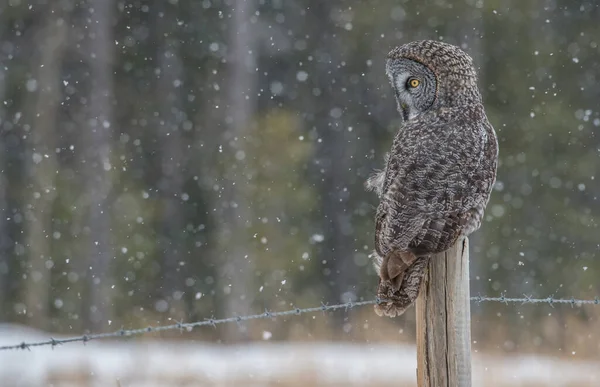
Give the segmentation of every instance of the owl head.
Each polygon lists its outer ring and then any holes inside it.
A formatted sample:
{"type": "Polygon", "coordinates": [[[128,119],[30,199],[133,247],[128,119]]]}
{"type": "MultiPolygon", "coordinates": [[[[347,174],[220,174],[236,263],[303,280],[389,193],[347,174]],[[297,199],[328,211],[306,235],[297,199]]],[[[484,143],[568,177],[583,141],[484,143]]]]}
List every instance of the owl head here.
{"type": "Polygon", "coordinates": [[[395,93],[398,109],[405,121],[410,120],[428,110],[446,107],[458,107],[474,103],[481,103],[481,98],[477,86],[477,76],[471,57],[459,48],[446,43],[429,40],[412,42],[395,48],[388,55],[386,65],[386,72],[395,93]]]}

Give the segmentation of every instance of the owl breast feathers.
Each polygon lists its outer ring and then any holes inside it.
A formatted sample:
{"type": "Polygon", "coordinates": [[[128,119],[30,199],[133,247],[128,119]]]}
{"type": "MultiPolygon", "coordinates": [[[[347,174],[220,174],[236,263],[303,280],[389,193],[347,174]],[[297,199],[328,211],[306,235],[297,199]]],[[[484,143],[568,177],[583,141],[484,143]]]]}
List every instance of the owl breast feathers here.
{"type": "Polygon", "coordinates": [[[392,317],[402,314],[417,298],[420,286],[430,255],[448,250],[461,236],[466,236],[479,228],[496,176],[498,146],[495,133],[486,116],[476,85],[476,80],[470,57],[456,47],[439,42],[426,41],[412,43],[393,50],[388,57],[388,73],[398,101],[398,106],[405,119],[394,139],[384,170],[373,175],[366,183],[367,187],[377,192],[380,200],[376,213],[375,248],[375,266],[380,277],[378,296],[387,301],[376,306],[376,313],[392,317]],[[430,82],[429,92],[424,87],[419,95],[412,87],[430,82]]]}

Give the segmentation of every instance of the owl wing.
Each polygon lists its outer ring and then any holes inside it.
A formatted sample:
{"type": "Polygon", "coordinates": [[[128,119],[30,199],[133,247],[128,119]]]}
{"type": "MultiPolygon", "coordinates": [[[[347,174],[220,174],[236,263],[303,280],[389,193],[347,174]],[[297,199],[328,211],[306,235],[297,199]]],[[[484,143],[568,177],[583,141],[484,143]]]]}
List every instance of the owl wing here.
{"type": "Polygon", "coordinates": [[[485,164],[484,150],[487,139],[485,134],[487,121],[474,124],[472,119],[457,117],[451,121],[407,122],[395,138],[386,169],[386,173],[376,217],[376,250],[383,257],[394,249],[411,250],[418,255],[428,254],[443,251],[452,246],[470,220],[477,212],[479,208],[483,209],[489,196],[489,187],[482,183],[484,172],[481,170],[489,167],[485,164]]]}

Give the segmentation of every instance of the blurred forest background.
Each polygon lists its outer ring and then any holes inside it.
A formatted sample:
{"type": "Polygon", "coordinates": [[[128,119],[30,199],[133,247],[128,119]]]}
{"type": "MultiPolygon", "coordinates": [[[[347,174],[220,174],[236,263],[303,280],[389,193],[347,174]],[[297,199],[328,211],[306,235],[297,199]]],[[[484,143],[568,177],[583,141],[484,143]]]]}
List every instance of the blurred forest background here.
{"type": "MultiPolygon", "coordinates": [[[[235,315],[373,298],[377,280],[368,257],[373,247],[375,195],[364,190],[363,181],[379,167],[401,122],[384,71],[385,56],[392,47],[417,39],[438,39],[462,46],[476,61],[488,116],[498,132],[500,147],[499,174],[483,226],[471,239],[471,293],[591,298],[600,294],[599,231],[600,147],[600,9],[595,1],[551,0],[372,1],[302,0],[1,0],[0,9],[0,320],[68,334],[235,315]]],[[[600,354],[600,309],[592,307],[473,304],[473,347],[510,351],[537,351],[594,356],[600,354]]],[[[394,320],[378,318],[370,308],[269,325],[274,340],[412,340],[414,312],[394,320]]],[[[236,325],[202,331],[203,338],[228,342],[261,339],[260,333],[236,325]]]]}

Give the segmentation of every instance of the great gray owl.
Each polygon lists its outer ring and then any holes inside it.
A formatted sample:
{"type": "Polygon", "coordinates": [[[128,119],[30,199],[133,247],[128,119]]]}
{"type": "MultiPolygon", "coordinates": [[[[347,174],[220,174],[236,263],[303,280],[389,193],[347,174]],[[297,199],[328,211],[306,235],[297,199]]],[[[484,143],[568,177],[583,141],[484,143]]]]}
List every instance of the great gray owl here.
{"type": "Polygon", "coordinates": [[[376,173],[367,181],[366,186],[378,194],[380,201],[376,213],[374,264],[379,275],[378,295],[384,302],[375,306],[376,314],[394,317],[400,315],[416,300],[430,255],[448,250],[462,236],[466,236],[479,228],[496,176],[498,149],[496,134],[486,116],[477,84],[477,76],[470,56],[457,47],[446,43],[426,40],[408,43],[392,50],[387,57],[386,72],[394,91],[398,109],[404,120],[395,137],[383,171],[376,173]]]}

